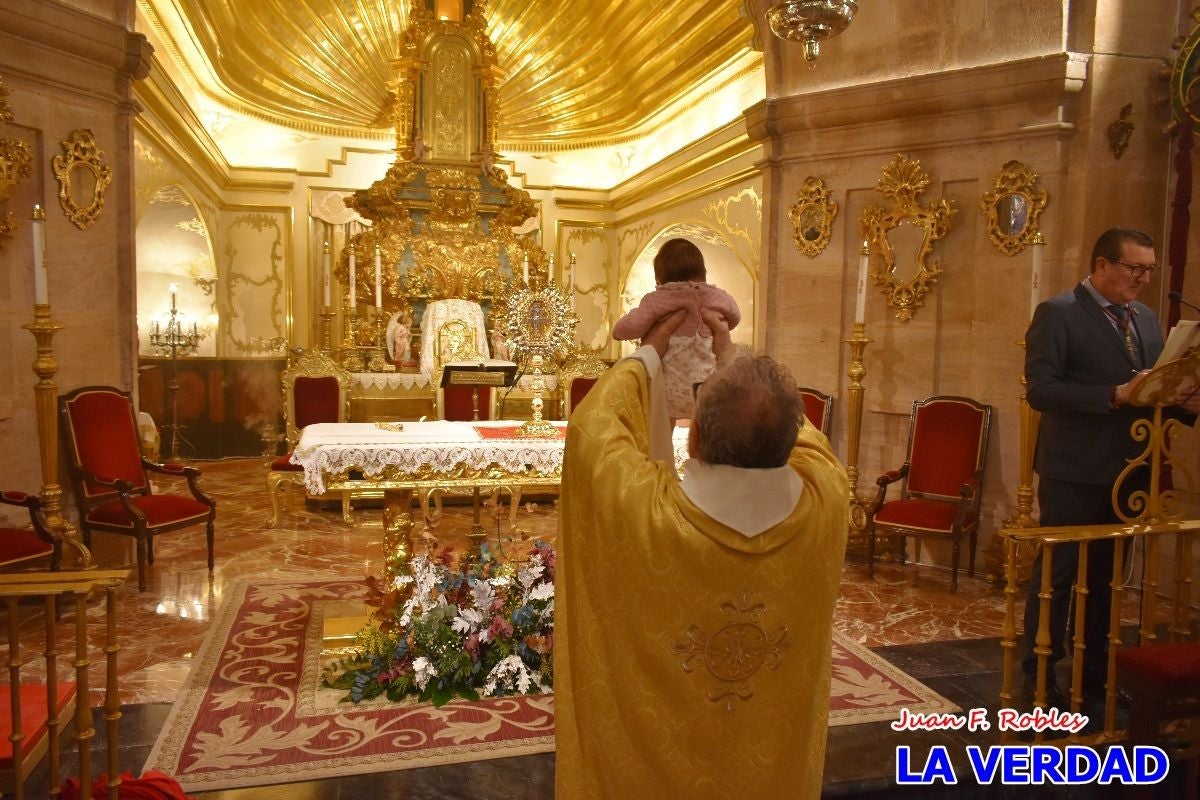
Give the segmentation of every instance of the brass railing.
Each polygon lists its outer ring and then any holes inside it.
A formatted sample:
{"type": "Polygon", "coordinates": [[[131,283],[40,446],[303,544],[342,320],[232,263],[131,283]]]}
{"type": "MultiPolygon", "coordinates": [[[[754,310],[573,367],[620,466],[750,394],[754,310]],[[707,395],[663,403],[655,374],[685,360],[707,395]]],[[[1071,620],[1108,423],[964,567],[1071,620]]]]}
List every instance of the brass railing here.
{"type": "Polygon", "coordinates": [[[74,665],[75,679],[73,736],[78,754],[78,777],[86,795],[93,781],[91,743],[96,734],[89,699],[89,670],[90,664],[87,603],[93,592],[105,593],[104,641],[105,681],[103,713],[107,738],[106,757],[109,798],[116,799],[119,785],[118,750],[118,723],[121,713],[117,684],[117,624],[115,591],[128,578],[129,570],[93,570],[0,574],[0,599],[6,614],[8,686],[11,702],[10,739],[13,755],[11,770],[3,776],[4,790],[19,800],[25,796],[24,786],[29,770],[39,762],[42,743],[48,755],[48,786],[55,791],[61,782],[60,723],[72,717],[69,708],[59,707],[60,682],[58,675],[58,600],[74,605],[74,665]],[[22,625],[23,616],[33,613],[39,600],[46,616],[41,669],[31,669],[40,681],[43,670],[46,690],[45,730],[37,749],[22,759],[22,744],[30,731],[23,730],[21,703],[22,668],[30,663],[22,659],[22,642],[31,644],[30,626],[22,625]]]}
{"type": "MultiPolygon", "coordinates": [[[[1060,545],[1078,544],[1079,550],[1074,590],[1073,638],[1064,636],[1064,641],[1073,641],[1072,670],[1069,692],[1070,711],[1080,712],[1083,704],[1082,679],[1085,643],[1088,549],[1095,542],[1112,541],[1114,550],[1111,585],[1112,599],[1109,628],[1103,732],[1091,734],[1073,733],[1065,739],[1068,743],[1117,741],[1124,738],[1124,732],[1117,729],[1117,690],[1116,655],[1123,643],[1122,620],[1137,617],[1139,645],[1157,639],[1157,628],[1165,622],[1172,641],[1191,637],[1189,614],[1192,576],[1192,545],[1200,529],[1200,519],[1146,524],[1009,529],[1003,532],[1007,549],[1006,572],[1006,609],[1002,640],[1004,659],[1000,707],[1016,708],[1024,698],[1014,698],[1014,677],[1020,674],[1021,639],[1018,635],[1017,617],[1024,588],[1019,586],[1018,549],[1023,542],[1043,548],[1042,571],[1029,579],[1040,581],[1038,626],[1033,651],[1038,660],[1034,703],[1045,708],[1049,675],[1051,582],[1054,550],[1060,545]],[[1168,543],[1174,546],[1174,574],[1170,579],[1170,614],[1159,618],[1161,548],[1168,543]],[[1125,572],[1133,544],[1142,539],[1144,566],[1136,591],[1125,587],[1125,572]],[[1138,614],[1124,612],[1134,600],[1140,602],[1138,614]]],[[[1001,741],[1008,741],[1015,735],[1011,732],[1002,732],[1001,741]]],[[[1037,733],[1036,741],[1043,741],[1045,733],[1037,733]]]]}

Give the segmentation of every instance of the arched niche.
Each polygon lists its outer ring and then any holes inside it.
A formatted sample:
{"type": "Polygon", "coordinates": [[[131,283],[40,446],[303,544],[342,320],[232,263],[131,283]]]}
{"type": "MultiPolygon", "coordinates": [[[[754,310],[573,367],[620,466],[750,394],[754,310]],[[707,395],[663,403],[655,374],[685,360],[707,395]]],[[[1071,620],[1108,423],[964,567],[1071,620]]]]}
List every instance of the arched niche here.
{"type": "Polygon", "coordinates": [[[157,190],[140,216],[136,229],[137,317],[140,354],[145,355],[170,355],[169,350],[154,346],[152,336],[156,330],[166,331],[172,305],[171,286],[175,286],[176,316],[182,329],[189,334],[195,331],[199,339],[198,348],[182,355],[216,356],[219,320],[214,291],[217,281],[217,269],[209,230],[191,197],[179,185],[171,184],[157,190]]]}
{"type": "MultiPolygon", "coordinates": [[[[655,288],[653,260],[661,246],[670,239],[681,238],[689,240],[699,248],[704,257],[708,283],[715,285],[733,296],[741,312],[741,322],[732,332],[732,339],[736,344],[752,346],[754,339],[754,280],[749,269],[722,234],[709,226],[698,223],[678,223],[664,228],[649,241],[634,260],[621,285],[619,317],[636,307],[643,296],[655,288]]],[[[629,355],[637,346],[636,342],[620,342],[620,355],[629,355]]]]}

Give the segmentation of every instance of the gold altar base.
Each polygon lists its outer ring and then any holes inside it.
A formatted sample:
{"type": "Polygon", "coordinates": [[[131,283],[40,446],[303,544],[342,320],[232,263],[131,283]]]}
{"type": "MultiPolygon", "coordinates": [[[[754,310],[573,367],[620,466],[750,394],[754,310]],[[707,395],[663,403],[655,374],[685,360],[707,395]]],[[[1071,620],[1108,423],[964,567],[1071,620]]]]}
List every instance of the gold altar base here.
{"type": "Polygon", "coordinates": [[[355,643],[359,631],[368,624],[371,618],[371,610],[360,601],[332,601],[324,605],[323,614],[321,656],[334,658],[344,656],[356,650],[355,643]]]}

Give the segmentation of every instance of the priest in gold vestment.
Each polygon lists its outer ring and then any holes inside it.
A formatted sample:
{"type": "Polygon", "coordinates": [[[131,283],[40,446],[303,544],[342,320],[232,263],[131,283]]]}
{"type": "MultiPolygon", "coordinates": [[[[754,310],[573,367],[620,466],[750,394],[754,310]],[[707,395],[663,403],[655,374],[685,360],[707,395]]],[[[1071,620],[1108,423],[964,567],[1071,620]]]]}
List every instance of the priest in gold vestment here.
{"type": "Polygon", "coordinates": [[[804,419],[794,380],[771,359],[738,354],[718,318],[713,328],[719,369],[699,389],[684,478],[680,481],[672,462],[652,459],[655,422],[665,425],[659,359],[669,337],[669,320],[650,332],[639,351],[609,370],[573,414],[566,445],[557,570],[555,672],[556,722],[556,795],[561,798],[817,798],[821,791],[830,687],[831,627],[847,536],[848,482],[825,437],[804,419]]]}

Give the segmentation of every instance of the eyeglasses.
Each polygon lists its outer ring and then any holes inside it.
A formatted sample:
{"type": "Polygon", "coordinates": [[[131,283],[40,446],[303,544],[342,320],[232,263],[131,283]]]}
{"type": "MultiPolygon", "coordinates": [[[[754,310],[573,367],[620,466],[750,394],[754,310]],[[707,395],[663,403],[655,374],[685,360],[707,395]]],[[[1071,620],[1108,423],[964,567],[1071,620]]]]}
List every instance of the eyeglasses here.
{"type": "Polygon", "coordinates": [[[1132,278],[1136,280],[1140,278],[1143,274],[1147,274],[1152,277],[1158,266],[1157,264],[1142,265],[1140,264],[1130,264],[1117,259],[1110,259],[1111,263],[1118,264],[1128,269],[1132,278]]]}

